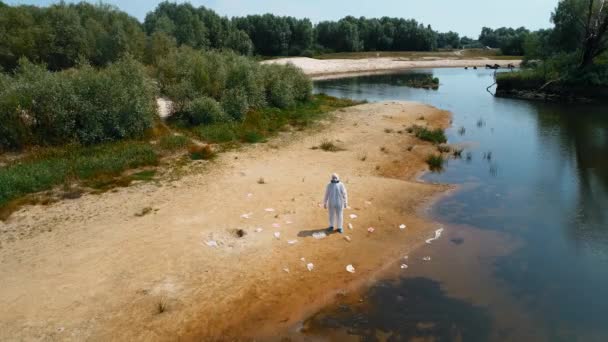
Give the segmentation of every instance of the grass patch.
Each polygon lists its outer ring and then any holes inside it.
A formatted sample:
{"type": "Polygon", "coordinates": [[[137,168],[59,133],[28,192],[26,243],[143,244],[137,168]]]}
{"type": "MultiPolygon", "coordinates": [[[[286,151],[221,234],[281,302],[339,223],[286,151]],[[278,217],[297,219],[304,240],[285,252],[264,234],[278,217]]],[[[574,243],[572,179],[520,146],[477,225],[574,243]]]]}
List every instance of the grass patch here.
{"type": "Polygon", "coordinates": [[[319,146],[320,149],[327,152],[336,152],[344,150],[345,149],[341,148],[338,146],[333,142],[328,140],[324,140],[319,146]]]}
{"type": "Polygon", "coordinates": [[[195,131],[199,138],[207,142],[212,143],[225,143],[234,141],[237,139],[237,135],[236,131],[237,127],[232,123],[220,123],[222,124],[217,124],[201,126],[196,128],[195,131]]]}
{"type": "Polygon", "coordinates": [[[7,205],[11,201],[25,195],[51,189],[56,186],[72,180],[91,181],[111,178],[120,175],[124,170],[158,164],[158,155],[151,145],[141,142],[126,141],[128,142],[111,143],[90,147],[69,147],[49,150],[35,154],[16,163],[0,168],[0,207],[7,205]]]}
{"type": "Polygon", "coordinates": [[[435,144],[447,143],[447,139],[445,135],[444,130],[440,128],[434,129],[429,129],[425,127],[415,125],[408,128],[407,131],[414,134],[418,138],[422,140],[431,142],[435,144]]]}
{"type": "Polygon", "coordinates": [[[147,170],[135,173],[130,176],[131,179],[137,181],[149,181],[153,180],[153,179],[156,174],[156,170],[147,170]]]}
{"type": "Polygon", "coordinates": [[[181,135],[166,135],[161,138],[159,142],[159,147],[164,150],[170,151],[174,151],[183,149],[189,144],[190,140],[188,137],[181,135]]]}
{"type": "Polygon", "coordinates": [[[267,140],[266,139],[263,134],[257,131],[245,131],[242,136],[242,140],[247,143],[257,143],[264,142],[267,140]]]}
{"type": "Polygon", "coordinates": [[[444,159],[442,155],[429,155],[426,160],[427,164],[428,164],[431,171],[435,172],[443,170],[444,159]]]}

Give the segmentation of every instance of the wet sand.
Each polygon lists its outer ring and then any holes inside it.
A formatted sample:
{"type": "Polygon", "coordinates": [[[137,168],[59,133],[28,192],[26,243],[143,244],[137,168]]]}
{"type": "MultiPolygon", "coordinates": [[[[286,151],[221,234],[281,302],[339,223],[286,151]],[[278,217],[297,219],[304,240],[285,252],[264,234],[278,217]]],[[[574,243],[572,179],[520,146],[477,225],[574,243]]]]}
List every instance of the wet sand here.
{"type": "Polygon", "coordinates": [[[144,183],[99,195],[90,195],[45,206],[29,206],[17,212],[6,222],[0,223],[0,306],[0,340],[197,340],[266,338],[288,329],[333,300],[337,292],[350,291],[369,282],[389,261],[412,250],[434,235],[437,225],[416,212],[435,196],[447,190],[448,186],[422,183],[415,178],[426,166],[424,159],[437,148],[400,131],[414,123],[438,127],[448,127],[450,114],[426,105],[407,102],[391,102],[360,105],[340,110],[317,128],[303,132],[287,131],[267,143],[247,146],[235,151],[223,153],[213,162],[193,162],[183,176],[175,180],[165,179],[157,183],[144,183]],[[327,226],[326,211],[319,207],[330,172],[340,173],[349,191],[351,209],[345,212],[347,223],[352,223],[354,229],[319,240],[313,238],[311,234],[327,226]],[[345,150],[333,153],[311,148],[330,139],[345,150]],[[353,275],[344,269],[350,263],[357,269],[353,275]],[[146,206],[152,209],[146,215],[137,216],[146,206]],[[315,264],[312,272],[306,269],[307,262],[315,264]],[[242,229],[246,235],[239,237],[236,229],[242,229]]]}
{"type": "Polygon", "coordinates": [[[316,79],[336,78],[355,75],[362,75],[366,74],[420,68],[466,67],[485,67],[486,64],[492,65],[497,64],[505,68],[509,63],[518,67],[522,60],[502,60],[480,59],[440,59],[418,60],[409,60],[398,58],[390,58],[386,57],[374,58],[352,59],[334,59],[324,60],[302,57],[292,57],[266,61],[262,62],[269,64],[292,64],[300,68],[308,75],[316,79]]]}

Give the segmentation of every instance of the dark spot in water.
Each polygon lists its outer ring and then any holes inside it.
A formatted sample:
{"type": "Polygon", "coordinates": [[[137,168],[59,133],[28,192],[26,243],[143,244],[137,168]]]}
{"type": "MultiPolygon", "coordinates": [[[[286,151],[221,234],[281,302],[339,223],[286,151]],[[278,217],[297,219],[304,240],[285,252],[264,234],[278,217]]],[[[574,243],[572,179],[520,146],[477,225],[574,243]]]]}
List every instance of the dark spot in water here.
{"type": "Polygon", "coordinates": [[[443,341],[487,341],[489,337],[491,318],[484,308],[474,306],[468,302],[448,297],[442,290],[439,283],[427,278],[403,278],[397,283],[382,282],[371,288],[365,302],[351,304],[346,311],[344,303],[317,313],[306,322],[304,333],[313,336],[326,336],[332,329],[343,329],[349,334],[358,336],[362,340],[377,341],[377,332],[382,332],[382,336],[390,335],[389,341],[405,341],[417,339],[443,341]]]}
{"type": "Polygon", "coordinates": [[[464,239],[462,238],[453,238],[449,240],[451,241],[451,242],[457,245],[459,245],[463,243],[464,243],[464,239]]]}

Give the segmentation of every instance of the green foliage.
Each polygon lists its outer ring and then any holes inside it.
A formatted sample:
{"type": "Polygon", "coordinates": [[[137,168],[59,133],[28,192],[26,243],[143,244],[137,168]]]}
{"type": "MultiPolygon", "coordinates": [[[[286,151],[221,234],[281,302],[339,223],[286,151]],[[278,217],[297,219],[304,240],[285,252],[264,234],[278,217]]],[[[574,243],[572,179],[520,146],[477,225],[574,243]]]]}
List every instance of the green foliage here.
{"type": "Polygon", "coordinates": [[[439,144],[447,142],[447,139],[445,135],[444,130],[440,128],[434,129],[429,129],[426,127],[414,125],[408,128],[408,132],[412,132],[416,137],[422,140],[431,142],[435,144],[439,144]]]}
{"type": "MultiPolygon", "coordinates": [[[[301,70],[291,65],[286,66],[276,65],[260,65],[251,59],[240,56],[230,52],[217,52],[213,51],[205,52],[197,51],[187,47],[182,47],[172,52],[167,56],[159,60],[156,72],[163,93],[173,101],[177,113],[190,113],[192,107],[191,102],[200,97],[208,97],[220,102],[223,111],[231,118],[237,121],[243,120],[248,111],[265,107],[269,105],[281,108],[293,106],[298,102],[306,101],[310,98],[312,91],[312,84],[309,78],[303,74],[301,70]]],[[[189,120],[192,125],[213,122],[213,120],[189,120]]]]}
{"type": "Polygon", "coordinates": [[[145,43],[145,35],[138,21],[113,7],[105,4],[94,5],[84,2],[76,4],[61,3],[47,7],[23,6],[0,6],[0,66],[7,70],[12,70],[17,67],[19,58],[25,57],[32,61],[44,63],[52,70],[58,70],[75,66],[79,61],[84,60],[94,65],[100,66],[116,61],[127,53],[138,59],[142,59],[145,43]]]}
{"type": "Polygon", "coordinates": [[[234,141],[237,139],[237,135],[236,131],[237,127],[232,123],[220,123],[211,125],[198,127],[195,132],[201,140],[211,143],[222,143],[234,141]]]}
{"type": "Polygon", "coordinates": [[[86,180],[108,176],[115,176],[127,169],[150,165],[155,165],[158,161],[158,157],[153,148],[147,144],[132,142],[124,142],[100,145],[92,147],[70,147],[52,151],[0,168],[0,207],[5,205],[12,200],[27,194],[47,190],[73,179],[86,180]]]}
{"type": "Polygon", "coordinates": [[[220,104],[215,100],[211,98],[203,96],[195,99],[189,103],[183,113],[184,120],[187,120],[190,125],[197,126],[203,124],[209,124],[219,122],[226,122],[231,120],[224,112],[220,104]]]}
{"type": "Polygon", "coordinates": [[[21,60],[19,69],[13,77],[2,77],[3,87],[0,91],[0,118],[3,124],[0,128],[0,148],[13,149],[28,145],[56,145],[74,142],[85,144],[92,144],[107,141],[141,136],[145,130],[151,127],[156,111],[155,97],[156,91],[151,80],[147,77],[142,66],[129,56],[103,70],[98,70],[86,65],[76,69],[59,72],[50,72],[25,60],[21,60]]]}
{"type": "Polygon", "coordinates": [[[431,171],[436,172],[443,170],[443,165],[445,161],[442,155],[429,155],[426,160],[427,164],[428,164],[431,171]]]}
{"type": "Polygon", "coordinates": [[[159,144],[160,147],[165,150],[172,151],[178,150],[184,148],[189,144],[190,140],[188,137],[181,135],[174,135],[172,134],[161,137],[159,144]]]}
{"type": "Polygon", "coordinates": [[[493,48],[499,48],[504,55],[509,55],[520,56],[524,54],[524,42],[530,31],[523,27],[515,29],[512,28],[502,27],[495,30],[484,26],[479,37],[479,42],[486,46],[493,48]]]}

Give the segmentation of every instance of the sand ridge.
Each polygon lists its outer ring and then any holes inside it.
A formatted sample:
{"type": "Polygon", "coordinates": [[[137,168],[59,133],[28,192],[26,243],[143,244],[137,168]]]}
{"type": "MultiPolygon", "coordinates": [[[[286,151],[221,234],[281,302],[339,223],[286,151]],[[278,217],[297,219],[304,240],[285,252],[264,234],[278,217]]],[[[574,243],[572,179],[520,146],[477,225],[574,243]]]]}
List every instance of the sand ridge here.
{"type": "Polygon", "coordinates": [[[417,215],[416,209],[449,187],[418,182],[415,175],[426,168],[424,159],[437,148],[405,133],[404,129],[414,123],[436,127],[448,127],[450,114],[426,105],[407,102],[387,102],[366,104],[340,110],[316,129],[302,132],[287,131],[267,143],[247,146],[235,151],[222,153],[216,161],[194,163],[189,174],[177,180],[142,184],[99,195],[91,195],[46,206],[29,206],[17,212],[0,228],[17,232],[21,229],[39,231],[29,237],[4,242],[0,251],[0,306],[0,340],[203,340],[272,336],[275,332],[289,327],[334,298],[337,293],[365,283],[390,260],[422,244],[433,235],[437,225],[417,215]],[[351,241],[336,233],[318,241],[309,235],[327,226],[326,211],[319,207],[330,172],[339,172],[348,188],[351,208],[344,213],[355,229],[345,231],[351,241]],[[328,152],[311,148],[329,139],[345,150],[338,152],[328,152]],[[154,209],[142,218],[134,215],[149,206],[154,209]],[[344,270],[347,264],[355,265],[356,272],[352,274],[344,270]],[[247,235],[238,238],[236,229],[243,229],[247,235]],[[307,271],[305,264],[314,263],[314,271],[307,271]],[[399,224],[407,224],[407,230],[398,229],[399,224]],[[157,312],[161,302],[166,312],[157,312]],[[367,227],[375,227],[374,233],[368,233],[367,227]],[[214,240],[219,246],[208,246],[214,240]]]}

